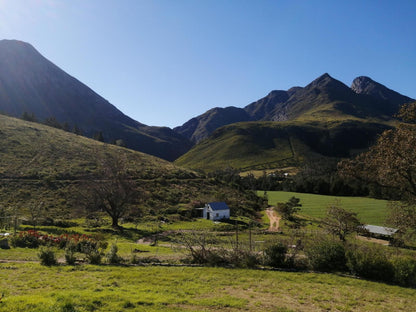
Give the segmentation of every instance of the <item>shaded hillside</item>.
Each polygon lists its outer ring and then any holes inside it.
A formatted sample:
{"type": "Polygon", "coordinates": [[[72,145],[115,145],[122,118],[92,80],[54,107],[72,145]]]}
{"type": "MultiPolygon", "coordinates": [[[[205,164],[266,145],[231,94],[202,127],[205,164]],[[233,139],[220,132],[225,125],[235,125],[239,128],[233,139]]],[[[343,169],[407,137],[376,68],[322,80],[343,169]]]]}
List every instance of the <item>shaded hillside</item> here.
{"type": "Polygon", "coordinates": [[[381,101],[388,102],[395,113],[399,108],[399,107],[405,103],[410,103],[414,100],[397,92],[386,87],[381,84],[374,81],[371,78],[363,76],[361,76],[354,79],[351,86],[351,89],[358,94],[367,95],[377,99],[381,101]]]}
{"type": "Polygon", "coordinates": [[[365,77],[359,77],[354,80],[351,88],[327,74],[323,74],[305,87],[294,87],[286,91],[280,90],[273,91],[263,98],[242,108],[233,108],[234,117],[226,119],[208,112],[190,120],[182,126],[174,129],[188,138],[192,138],[198,133],[198,140],[193,141],[197,142],[208,137],[213,131],[223,125],[251,120],[256,121],[286,121],[295,120],[324,121],[374,118],[384,120],[390,120],[397,111],[399,106],[413,100],[365,77]],[[209,117],[209,126],[200,120],[205,120],[209,117]],[[216,118],[222,119],[217,123],[216,118]],[[243,112],[247,112],[248,118],[243,112]]]}
{"type": "Polygon", "coordinates": [[[299,166],[306,160],[313,160],[319,158],[334,158],[349,157],[364,150],[373,143],[378,134],[390,126],[380,123],[373,123],[356,120],[345,120],[324,123],[314,122],[257,122],[239,123],[223,127],[217,130],[207,139],[198,144],[186,154],[179,158],[175,163],[176,164],[194,169],[213,170],[230,166],[244,170],[275,168],[290,166],[299,166]]]}
{"type": "Polygon", "coordinates": [[[125,160],[131,177],[143,191],[139,209],[157,214],[167,211],[177,212],[180,206],[187,215],[192,207],[192,203],[221,200],[226,200],[233,209],[242,209],[247,213],[254,213],[258,206],[256,195],[249,193],[244,193],[220,182],[209,180],[189,170],[180,168],[173,164],[155,157],[128,149],[107,144],[43,125],[0,115],[0,206],[18,209],[22,215],[29,213],[30,209],[42,204],[51,217],[64,217],[71,214],[82,215],[80,208],[76,203],[77,194],[84,181],[89,181],[95,179],[100,160],[110,155],[121,157],[125,160]],[[239,203],[240,198],[244,200],[239,203]]]}
{"type": "Polygon", "coordinates": [[[150,154],[169,160],[173,160],[188,150],[192,146],[189,141],[169,128],[165,127],[150,127],[136,121],[125,115],[102,97],[73,77],[63,71],[45,58],[28,43],[12,40],[0,40],[0,111],[11,116],[20,117],[26,112],[34,115],[40,121],[53,117],[62,124],[66,123],[71,129],[75,127],[80,128],[86,136],[91,137],[100,132],[107,143],[121,139],[126,147],[150,154]]]}
{"type": "Polygon", "coordinates": [[[206,138],[216,129],[225,125],[226,125],[242,121],[248,121],[252,119],[249,114],[240,108],[233,107],[219,108],[218,107],[210,110],[205,113],[190,120],[183,125],[179,127],[174,128],[174,131],[190,139],[192,142],[197,143],[206,138]]]}

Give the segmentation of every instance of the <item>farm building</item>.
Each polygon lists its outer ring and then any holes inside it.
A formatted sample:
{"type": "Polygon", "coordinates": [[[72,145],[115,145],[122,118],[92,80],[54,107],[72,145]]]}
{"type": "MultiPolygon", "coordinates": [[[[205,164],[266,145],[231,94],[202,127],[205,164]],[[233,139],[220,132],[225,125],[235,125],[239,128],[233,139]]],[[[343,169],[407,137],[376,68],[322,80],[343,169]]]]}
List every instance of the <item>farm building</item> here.
{"type": "Polygon", "coordinates": [[[230,209],[225,202],[210,202],[212,203],[207,203],[203,209],[203,218],[215,221],[215,220],[228,219],[230,218],[230,209]]]}
{"type": "Polygon", "coordinates": [[[364,225],[362,228],[366,231],[367,231],[370,236],[378,237],[383,238],[389,238],[398,231],[397,230],[397,229],[387,227],[371,225],[364,225]]]}

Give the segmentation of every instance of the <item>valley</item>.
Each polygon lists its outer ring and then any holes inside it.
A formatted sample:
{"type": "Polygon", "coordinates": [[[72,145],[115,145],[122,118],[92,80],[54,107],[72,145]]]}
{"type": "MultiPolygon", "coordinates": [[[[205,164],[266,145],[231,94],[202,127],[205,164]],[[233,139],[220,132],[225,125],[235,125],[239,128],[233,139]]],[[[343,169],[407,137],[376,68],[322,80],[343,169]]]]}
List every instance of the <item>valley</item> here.
{"type": "MultiPolygon", "coordinates": [[[[349,87],[325,73],[303,87],[292,87],[287,90],[274,90],[264,97],[243,107],[215,107],[175,128],[148,126],[125,115],[112,104],[45,58],[28,43],[15,40],[0,40],[0,261],[0,311],[272,311],[411,311],[415,305],[416,270],[414,200],[415,196],[414,152],[416,104],[403,105],[415,101],[364,76],[356,77],[349,87]],[[201,218],[201,211],[217,201],[227,208],[230,218],[213,221],[201,218]],[[394,234],[376,234],[364,228],[368,224],[386,229],[394,226],[394,234]],[[385,242],[381,246],[366,237],[385,242]]],[[[206,215],[220,216],[214,208],[206,215]]]]}

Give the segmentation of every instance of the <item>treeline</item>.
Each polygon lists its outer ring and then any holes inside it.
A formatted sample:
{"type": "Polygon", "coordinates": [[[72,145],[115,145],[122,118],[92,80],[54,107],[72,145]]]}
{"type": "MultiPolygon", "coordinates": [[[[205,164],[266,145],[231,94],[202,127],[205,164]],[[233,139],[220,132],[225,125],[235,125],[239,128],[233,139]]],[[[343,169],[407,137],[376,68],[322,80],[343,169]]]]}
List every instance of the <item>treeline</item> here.
{"type": "Polygon", "coordinates": [[[223,181],[243,189],[250,190],[275,191],[285,191],[326,195],[343,196],[369,196],[374,198],[389,199],[397,199],[397,194],[390,189],[380,186],[375,183],[361,183],[359,180],[345,177],[338,174],[337,167],[338,159],[330,160],[325,160],[317,160],[305,163],[303,167],[296,173],[288,173],[284,170],[268,171],[264,171],[262,175],[256,176],[251,173],[247,174],[242,174],[238,169],[228,168],[208,173],[208,177],[223,181]]]}
{"type": "MultiPolygon", "coordinates": [[[[83,136],[87,136],[87,132],[85,131],[77,125],[72,126],[67,122],[60,123],[57,119],[53,116],[47,118],[42,121],[38,120],[34,113],[24,112],[21,117],[22,120],[39,123],[52,127],[79,135],[83,136]]],[[[104,136],[102,131],[98,131],[93,133],[91,137],[95,140],[102,142],[106,142],[115,145],[125,147],[125,142],[121,139],[110,139],[106,140],[104,136]]]]}

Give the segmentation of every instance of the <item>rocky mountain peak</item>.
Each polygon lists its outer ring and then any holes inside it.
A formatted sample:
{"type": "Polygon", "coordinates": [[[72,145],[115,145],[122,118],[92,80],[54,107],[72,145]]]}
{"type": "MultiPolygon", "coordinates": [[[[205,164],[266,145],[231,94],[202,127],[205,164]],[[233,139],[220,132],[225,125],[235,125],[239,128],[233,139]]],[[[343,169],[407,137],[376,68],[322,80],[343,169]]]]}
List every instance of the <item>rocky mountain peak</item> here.
{"type": "Polygon", "coordinates": [[[353,91],[359,94],[366,93],[365,91],[369,89],[369,88],[376,87],[376,85],[380,85],[374,81],[370,78],[366,76],[360,76],[356,78],[355,78],[352,83],[351,88],[353,91]]]}
{"type": "Polygon", "coordinates": [[[369,95],[379,100],[389,102],[396,111],[403,103],[414,101],[414,100],[395,91],[390,89],[366,76],[361,76],[354,79],[352,83],[351,88],[355,93],[369,95]]]}

